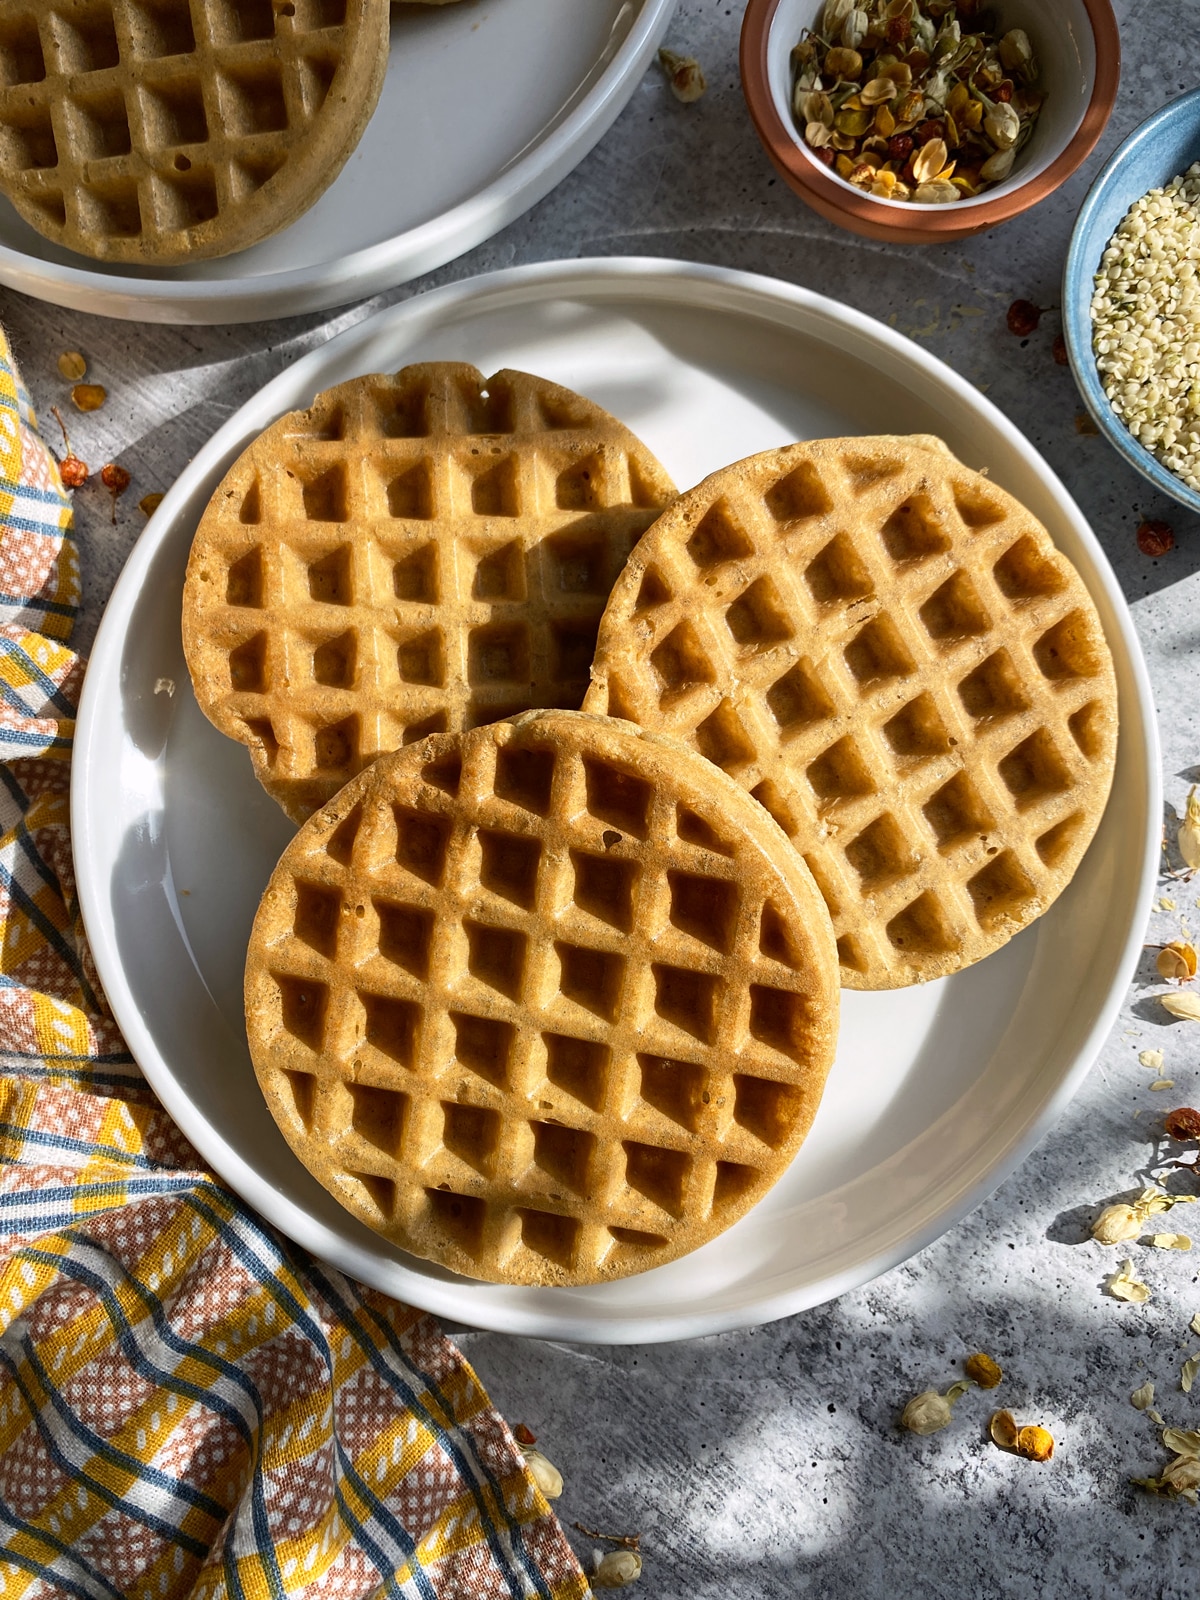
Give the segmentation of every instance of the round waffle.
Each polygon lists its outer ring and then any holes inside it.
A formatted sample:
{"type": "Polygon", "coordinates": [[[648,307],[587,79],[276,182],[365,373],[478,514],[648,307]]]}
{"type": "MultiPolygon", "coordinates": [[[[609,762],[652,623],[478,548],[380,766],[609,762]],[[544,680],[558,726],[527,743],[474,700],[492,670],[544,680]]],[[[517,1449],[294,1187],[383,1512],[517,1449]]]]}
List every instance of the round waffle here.
{"type": "Polygon", "coordinates": [[[1028,510],[985,477],[966,468],[937,439],[882,437],[815,441],[765,453],[720,471],[677,500],[641,541],[612,594],[601,627],[586,710],[617,715],[683,739],[738,780],[776,819],[804,856],[828,903],[837,935],[845,986],[886,989],[942,976],[981,959],[1046,910],[1067,884],[1095,831],[1109,792],[1117,743],[1115,674],[1096,611],[1078,574],[1028,510]]]}
{"type": "Polygon", "coordinates": [[[597,628],[608,593],[632,546],[676,491],[661,466],[629,431],[595,404],[543,380],[507,370],[486,381],[473,366],[435,363],[350,381],[318,396],[311,410],[282,417],[246,450],[215,493],[196,533],[185,582],[182,633],[199,706],[221,731],[249,746],[257,777],[294,820],[301,822],[379,754],[428,734],[482,724],[537,707],[578,708],[586,690],[597,628]]]}
{"type": "Polygon", "coordinates": [[[613,719],[549,710],[463,733],[435,736],[376,762],[302,828],[275,870],[254,923],[246,971],[246,1024],[255,1070],[273,1115],[298,1157],[351,1212],[399,1246],[477,1279],[562,1286],[612,1279],[668,1262],[724,1230],[765,1193],[791,1160],[810,1127],[833,1056],[838,1008],[837,959],[827,913],[808,871],[774,823],[725,775],[680,746],[613,719]]]}
{"type": "Polygon", "coordinates": [[[0,187],[27,223],[60,246],[106,261],[169,264],[221,256],[251,245],[290,224],[329,186],[357,144],[379,98],[389,57],[389,0],[150,0],[55,0],[54,5],[0,0],[0,187]]]}

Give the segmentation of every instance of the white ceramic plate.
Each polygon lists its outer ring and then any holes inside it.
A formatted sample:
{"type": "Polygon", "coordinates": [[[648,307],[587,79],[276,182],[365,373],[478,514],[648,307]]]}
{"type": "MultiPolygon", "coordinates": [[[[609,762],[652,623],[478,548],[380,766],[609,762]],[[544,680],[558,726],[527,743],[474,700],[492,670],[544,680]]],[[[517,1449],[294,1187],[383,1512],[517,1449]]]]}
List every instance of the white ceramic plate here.
{"type": "Polygon", "coordinates": [[[190,267],[147,269],[94,263],[45,241],[0,198],[0,284],[84,312],[142,321],[225,325],[324,309],[371,295],[433,270],[492,236],[549,192],[597,143],[629,100],[668,25],[677,0],[462,0],[448,6],[398,5],[393,8],[390,65],[379,105],[353,156],[329,190],[292,227],[248,250],[190,267]]]}
{"type": "Polygon", "coordinates": [[[992,1190],[1030,1149],[1081,1081],[1109,1029],[1135,965],[1154,880],[1160,827],[1159,768],[1150,688],[1127,610],[1113,575],[1081,514],[1044,462],[996,409],[937,360],[876,322],[814,294],[764,278],[671,262],[611,260],[537,265],[464,282],[399,305],[336,338],[272,382],[222,429],[185,472],[147,528],[110,600],[86,680],[74,761],[73,828],[82,906],[104,984],[129,1046],[164,1103],[214,1169],[285,1233],[347,1272],[416,1305],[486,1328],[601,1342],[641,1342],[697,1335],[778,1318],[864,1282],[928,1243],[992,1190]],[[245,1045],[240,986],[245,947],[257,899],[292,827],[255,783],[245,749],[216,734],[195,707],[182,655],[178,600],[196,520],[228,464],[267,423],[346,377],[439,357],[528,369],[588,394],[633,427],[684,487],[727,461],[798,438],[904,429],[934,432],[1030,505],[1081,571],[1099,607],[1116,662],[1123,720],[1114,789],[1101,827],[1072,885],[1045,918],[973,970],[918,989],[845,996],[840,1054],[813,1131],[788,1173],[748,1218],[693,1255],[643,1275],[593,1289],[532,1289],[478,1284],[429,1267],[382,1242],[343,1211],[290,1154],[259,1097],[245,1045]]]}

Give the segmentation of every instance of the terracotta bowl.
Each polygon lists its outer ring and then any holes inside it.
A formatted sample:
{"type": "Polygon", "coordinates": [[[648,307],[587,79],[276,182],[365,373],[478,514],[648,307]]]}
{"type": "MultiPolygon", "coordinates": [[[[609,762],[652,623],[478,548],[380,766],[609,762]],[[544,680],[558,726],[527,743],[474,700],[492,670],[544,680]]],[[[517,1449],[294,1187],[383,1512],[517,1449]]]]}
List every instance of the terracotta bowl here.
{"type": "Polygon", "coordinates": [[[859,235],[902,243],[943,243],[983,231],[1022,213],[1058,188],[1083,162],[1096,143],[1111,114],[1119,81],[1120,45],[1116,20],[1109,0],[999,0],[997,8],[1005,28],[1024,27],[1042,68],[1039,84],[1048,94],[1032,135],[1008,179],[979,196],[948,205],[924,205],[876,198],[846,183],[813,157],[795,124],[791,109],[791,49],[819,14],[823,0],[748,0],[741,34],[740,65],[743,90],[753,122],[771,160],[788,185],[819,214],[859,235]]]}

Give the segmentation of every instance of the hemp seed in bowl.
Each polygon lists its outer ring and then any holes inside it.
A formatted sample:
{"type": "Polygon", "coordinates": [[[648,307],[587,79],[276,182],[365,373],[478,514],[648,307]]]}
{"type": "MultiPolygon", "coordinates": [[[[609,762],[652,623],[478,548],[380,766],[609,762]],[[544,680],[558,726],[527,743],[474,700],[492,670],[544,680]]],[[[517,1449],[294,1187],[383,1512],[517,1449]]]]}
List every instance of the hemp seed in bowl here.
{"type": "Polygon", "coordinates": [[[1162,187],[1152,190],[1133,203],[1103,252],[1091,304],[1094,352],[1104,391],[1115,413],[1133,436],[1190,489],[1200,490],[1200,168],[1200,161],[1162,187]]]}

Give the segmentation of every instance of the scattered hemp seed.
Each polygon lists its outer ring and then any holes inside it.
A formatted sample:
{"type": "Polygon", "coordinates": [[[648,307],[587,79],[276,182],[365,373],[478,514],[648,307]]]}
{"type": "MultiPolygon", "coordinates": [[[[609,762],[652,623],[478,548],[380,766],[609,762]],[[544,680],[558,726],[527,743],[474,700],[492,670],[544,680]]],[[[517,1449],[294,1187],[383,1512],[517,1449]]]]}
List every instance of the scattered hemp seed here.
{"type": "Polygon", "coordinates": [[[1075,413],[1074,424],[1076,433],[1082,436],[1098,436],[1100,431],[1097,425],[1089,413],[1085,412],[1075,413]]]}
{"type": "Polygon", "coordinates": [[[1028,337],[1038,328],[1043,309],[1027,299],[1018,299],[1011,303],[1006,314],[1006,323],[1009,331],[1019,337],[1028,337]]]}
{"type": "Polygon", "coordinates": [[[1164,1119],[1164,1130],[1170,1138],[1177,1141],[1200,1140],[1200,1112],[1190,1107],[1181,1107],[1168,1114],[1164,1119]]]}
{"type": "Polygon", "coordinates": [[[1175,545],[1175,535],[1170,525],[1163,520],[1143,520],[1136,529],[1136,542],[1141,553],[1151,558],[1159,558],[1168,553],[1175,545]]]}
{"type": "Polygon", "coordinates": [[[85,378],[87,371],[87,363],[84,357],[78,351],[65,351],[57,359],[57,367],[60,374],[65,380],[71,383],[78,383],[85,378]]]}
{"type": "Polygon", "coordinates": [[[1181,983],[1189,981],[1197,975],[1197,953],[1192,943],[1176,940],[1160,948],[1156,961],[1156,968],[1160,976],[1165,980],[1171,980],[1181,983]]]}
{"type": "Polygon", "coordinates": [[[1200,868],[1200,799],[1197,794],[1197,787],[1193,786],[1188,795],[1185,808],[1185,817],[1177,832],[1177,846],[1185,865],[1189,872],[1200,868]]]}
{"type": "Polygon", "coordinates": [[[1183,991],[1157,996],[1166,1011],[1177,1019],[1189,1021],[1200,1021],[1200,996],[1190,991],[1183,991]]]}
{"type": "Polygon", "coordinates": [[[1065,367],[1069,362],[1068,350],[1064,336],[1060,333],[1054,337],[1052,352],[1054,363],[1065,367]]]}
{"type": "Polygon", "coordinates": [[[1119,1271],[1110,1275],[1106,1286],[1111,1297],[1135,1304],[1144,1304],[1150,1300],[1151,1294],[1149,1287],[1134,1276],[1132,1260],[1122,1262],[1119,1271]]]}
{"type": "Polygon", "coordinates": [[[85,413],[96,411],[104,405],[107,398],[107,391],[102,385],[78,383],[71,389],[71,400],[78,410],[85,413]]]}
{"type": "Polygon", "coordinates": [[[1001,1368],[990,1356],[983,1352],[977,1352],[964,1361],[964,1372],[982,1389],[991,1389],[999,1385],[1003,1376],[1001,1368]]]}
{"type": "Polygon", "coordinates": [[[1130,1400],[1135,1409],[1145,1412],[1153,1405],[1154,1397],[1154,1385],[1153,1381],[1148,1381],[1130,1394],[1130,1400]]]}
{"type": "Polygon", "coordinates": [[[562,1475],[541,1451],[531,1448],[523,1448],[522,1453],[526,1467],[540,1491],[547,1500],[558,1499],[561,1495],[564,1487],[562,1475]]]}
{"type": "Polygon", "coordinates": [[[1181,1364],[1180,1386],[1184,1393],[1190,1393],[1198,1373],[1200,1373],[1200,1352],[1191,1356],[1181,1364]]]}
{"type": "Polygon", "coordinates": [[[153,492],[143,497],[138,504],[139,510],[148,518],[154,514],[165,498],[164,494],[160,492],[153,492]]]}
{"type": "Polygon", "coordinates": [[[1139,1053],[1138,1059],[1141,1066],[1151,1071],[1161,1072],[1164,1060],[1164,1052],[1160,1049],[1146,1049],[1139,1053]]]}
{"type": "Polygon", "coordinates": [[[658,58],[672,92],[677,100],[684,104],[692,104],[704,95],[707,88],[706,78],[699,63],[695,58],[679,55],[665,48],[660,48],[658,58]]]}
{"type": "Polygon", "coordinates": [[[112,502],[111,519],[114,526],[116,522],[116,505],[119,498],[128,488],[131,482],[131,476],[125,468],[115,463],[108,463],[102,469],[100,475],[102,483],[109,490],[112,502]]]}
{"type": "Polygon", "coordinates": [[[637,1580],[642,1573],[642,1559],[639,1552],[620,1548],[602,1555],[599,1551],[595,1552],[593,1570],[590,1581],[593,1588],[612,1589],[623,1587],[637,1580]]]}

